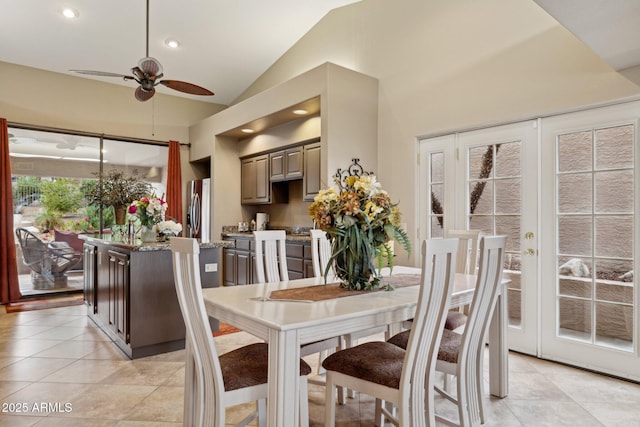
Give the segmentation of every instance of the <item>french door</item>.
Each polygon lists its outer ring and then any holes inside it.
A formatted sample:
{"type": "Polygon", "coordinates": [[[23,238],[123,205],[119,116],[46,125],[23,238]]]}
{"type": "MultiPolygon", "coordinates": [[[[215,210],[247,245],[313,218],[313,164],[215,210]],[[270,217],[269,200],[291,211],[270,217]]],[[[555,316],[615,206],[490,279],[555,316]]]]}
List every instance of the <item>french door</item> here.
{"type": "Polygon", "coordinates": [[[541,356],[547,358],[640,381],[640,359],[638,355],[638,293],[635,288],[634,268],[638,261],[639,224],[638,219],[639,200],[638,119],[640,115],[640,102],[627,103],[544,119],[541,135],[541,154],[543,159],[541,173],[541,215],[547,219],[542,225],[541,263],[550,268],[542,268],[541,280],[541,356]]]}
{"type": "Polygon", "coordinates": [[[521,123],[421,140],[420,145],[420,239],[442,237],[444,229],[477,229],[486,235],[508,235],[504,272],[504,276],[511,279],[508,295],[509,333],[509,348],[535,355],[537,351],[538,321],[537,311],[538,301],[537,285],[538,279],[538,161],[538,121],[529,121],[521,123]]]}

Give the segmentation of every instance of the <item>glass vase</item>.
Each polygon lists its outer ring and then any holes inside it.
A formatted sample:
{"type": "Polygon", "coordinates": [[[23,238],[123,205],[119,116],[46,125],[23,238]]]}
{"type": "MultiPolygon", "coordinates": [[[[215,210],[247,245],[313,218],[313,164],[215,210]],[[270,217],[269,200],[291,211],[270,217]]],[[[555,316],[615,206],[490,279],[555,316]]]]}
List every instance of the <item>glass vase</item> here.
{"type": "Polygon", "coordinates": [[[332,243],[332,256],[334,264],[335,272],[342,282],[344,288],[351,290],[371,290],[378,287],[379,282],[373,261],[374,253],[374,245],[358,225],[346,228],[345,233],[334,236],[332,243]]]}
{"type": "Polygon", "coordinates": [[[141,239],[142,243],[152,243],[156,242],[157,236],[156,232],[153,229],[146,226],[142,226],[141,229],[141,239]]]}

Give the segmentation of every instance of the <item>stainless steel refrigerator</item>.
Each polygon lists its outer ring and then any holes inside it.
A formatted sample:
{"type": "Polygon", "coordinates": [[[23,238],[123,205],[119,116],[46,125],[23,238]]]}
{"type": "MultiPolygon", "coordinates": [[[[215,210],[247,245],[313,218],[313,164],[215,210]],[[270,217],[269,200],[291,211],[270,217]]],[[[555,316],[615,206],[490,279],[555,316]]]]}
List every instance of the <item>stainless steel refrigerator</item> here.
{"type": "Polygon", "coordinates": [[[211,218],[210,214],[211,194],[210,178],[205,179],[189,181],[187,190],[189,195],[189,201],[187,213],[187,236],[200,239],[201,242],[210,242],[211,235],[210,230],[210,222],[211,218]]]}

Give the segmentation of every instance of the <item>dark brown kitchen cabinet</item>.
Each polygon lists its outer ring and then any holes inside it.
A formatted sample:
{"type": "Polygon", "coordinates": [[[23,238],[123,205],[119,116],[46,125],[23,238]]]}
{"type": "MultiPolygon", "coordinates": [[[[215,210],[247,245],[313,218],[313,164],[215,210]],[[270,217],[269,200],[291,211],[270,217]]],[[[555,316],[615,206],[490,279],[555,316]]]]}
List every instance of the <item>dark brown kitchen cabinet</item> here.
{"type": "Polygon", "coordinates": [[[225,239],[234,241],[236,248],[225,248],[223,257],[224,259],[223,271],[224,280],[223,282],[225,286],[243,285],[253,283],[254,272],[255,268],[255,262],[254,255],[252,251],[253,245],[252,239],[248,238],[239,238],[237,239],[225,239]]]}
{"type": "MultiPolygon", "coordinates": [[[[224,240],[231,240],[235,242],[235,248],[224,248],[224,284],[228,286],[250,284],[255,282],[257,276],[255,270],[255,254],[253,237],[228,237],[224,240]]],[[[287,264],[289,279],[295,279],[309,277],[313,277],[313,269],[311,261],[311,253],[310,244],[305,242],[291,242],[287,241],[286,248],[287,264]]]]}
{"type": "Polygon", "coordinates": [[[244,159],[241,162],[241,200],[243,204],[256,204],[271,203],[271,198],[269,172],[269,156],[267,154],[244,159]]]}
{"type": "MultiPolygon", "coordinates": [[[[85,249],[95,250],[95,262],[85,263],[85,274],[95,278],[92,288],[85,278],[85,298],[88,308],[93,300],[93,309],[88,309],[88,315],[127,356],[132,359],[182,349],[185,343],[185,327],[175,290],[171,252],[168,248],[157,250],[140,250],[134,246],[124,246],[95,239],[88,239],[85,249]]],[[[220,286],[218,271],[206,271],[206,265],[219,264],[221,251],[220,247],[200,247],[200,275],[203,288],[220,286]]],[[[210,318],[212,330],[218,331],[218,321],[210,318]]]]}
{"type": "Polygon", "coordinates": [[[304,146],[303,154],[304,166],[303,189],[303,201],[312,201],[321,188],[321,146],[319,142],[310,144],[304,146]]]}
{"type": "Polygon", "coordinates": [[[303,177],[303,147],[297,147],[275,152],[269,154],[271,171],[270,178],[272,182],[299,179],[303,177]]]}
{"type": "Polygon", "coordinates": [[[129,255],[124,253],[108,250],[108,291],[109,295],[108,304],[108,316],[109,326],[118,337],[127,344],[130,342],[129,329],[129,255]]]}

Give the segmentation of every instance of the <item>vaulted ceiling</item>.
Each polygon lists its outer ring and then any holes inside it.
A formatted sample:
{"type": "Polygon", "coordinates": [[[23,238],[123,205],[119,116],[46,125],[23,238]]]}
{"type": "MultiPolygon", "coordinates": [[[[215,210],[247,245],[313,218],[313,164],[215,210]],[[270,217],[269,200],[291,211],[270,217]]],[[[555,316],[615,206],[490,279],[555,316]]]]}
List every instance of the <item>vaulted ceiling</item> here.
{"type": "MultiPolygon", "coordinates": [[[[331,10],[360,0],[180,0],[149,0],[149,55],[159,60],[163,67],[165,78],[193,83],[213,91],[215,96],[200,97],[181,93],[161,86],[156,88],[159,92],[227,105],[235,99],[324,16],[331,10]],[[177,49],[171,49],[164,43],[170,39],[178,40],[180,44],[177,49]]],[[[0,0],[0,61],[68,74],[70,69],[94,70],[120,74],[130,74],[130,70],[146,54],[146,0],[0,0]],[[79,13],[76,18],[68,19],[61,15],[64,7],[70,7],[79,13]]],[[[81,76],[132,87],[132,95],[137,83],[116,77],[81,76]]]]}

